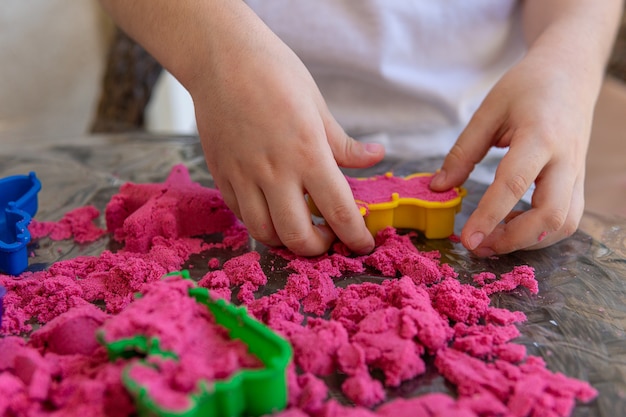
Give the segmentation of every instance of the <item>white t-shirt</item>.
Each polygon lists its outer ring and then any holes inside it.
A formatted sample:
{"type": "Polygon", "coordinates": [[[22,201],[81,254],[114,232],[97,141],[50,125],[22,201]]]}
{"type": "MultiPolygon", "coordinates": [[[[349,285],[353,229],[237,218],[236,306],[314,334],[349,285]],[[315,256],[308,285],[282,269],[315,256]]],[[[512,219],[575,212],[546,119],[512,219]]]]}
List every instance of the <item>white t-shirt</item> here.
{"type": "Polygon", "coordinates": [[[499,78],[525,52],[519,28],[519,11],[515,0],[248,0],[248,4],[258,15],[300,58],[312,73],[332,113],[348,133],[354,136],[384,144],[389,156],[422,156],[441,155],[447,152],[488,91],[499,78]]]}

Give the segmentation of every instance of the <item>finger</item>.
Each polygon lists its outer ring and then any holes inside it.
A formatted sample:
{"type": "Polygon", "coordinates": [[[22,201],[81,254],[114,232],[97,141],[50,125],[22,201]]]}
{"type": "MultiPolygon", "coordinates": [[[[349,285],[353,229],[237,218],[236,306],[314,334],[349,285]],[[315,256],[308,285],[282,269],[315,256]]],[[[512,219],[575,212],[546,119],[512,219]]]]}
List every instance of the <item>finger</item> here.
{"type": "Polygon", "coordinates": [[[258,186],[252,185],[247,187],[241,198],[237,199],[243,202],[239,204],[241,212],[241,218],[248,230],[248,233],[256,240],[268,246],[281,246],[281,241],[275,229],[264,194],[258,186]]]}
{"type": "Polygon", "coordinates": [[[312,223],[311,214],[304,197],[303,190],[293,185],[288,185],[284,187],[268,187],[265,191],[269,211],[277,234],[283,245],[299,256],[317,256],[327,251],[336,237],[328,227],[315,225],[312,223]]]}
{"type": "Polygon", "coordinates": [[[569,205],[569,209],[565,220],[559,229],[554,232],[549,232],[548,228],[539,235],[536,243],[525,248],[531,250],[543,248],[551,245],[572,235],[577,229],[584,211],[584,177],[580,176],[576,179],[571,195],[571,199],[569,205]]]}
{"type": "Polygon", "coordinates": [[[381,161],[384,157],[385,152],[384,148],[381,144],[371,143],[362,143],[348,136],[343,129],[332,116],[328,115],[325,125],[326,135],[334,157],[339,166],[350,168],[363,168],[371,166],[381,161]]]}
{"type": "Polygon", "coordinates": [[[537,182],[537,187],[533,195],[532,209],[526,212],[515,212],[508,216],[505,224],[497,226],[495,231],[491,233],[474,252],[483,256],[508,253],[521,249],[535,249],[548,246],[572,234],[575,230],[582,214],[584,203],[580,189],[576,184],[575,174],[569,174],[555,167],[549,167],[537,182]]]}
{"type": "MultiPolygon", "coordinates": [[[[461,234],[461,241],[469,250],[473,250],[483,243],[484,238],[491,234],[499,223],[503,221],[529,188],[540,173],[542,168],[548,163],[548,153],[542,152],[534,141],[530,140],[516,142],[502,159],[497,169],[493,183],[487,188],[476,209],[468,219],[461,234]]],[[[507,225],[516,221],[512,219],[507,225]]]]}
{"type": "Polygon", "coordinates": [[[216,179],[216,187],[220,193],[224,201],[227,206],[235,215],[240,221],[242,218],[237,198],[234,190],[229,181],[222,183],[218,184],[216,179]]]}
{"type": "Polygon", "coordinates": [[[493,145],[493,141],[497,133],[494,126],[501,126],[502,124],[500,113],[487,111],[487,103],[479,108],[444,159],[441,169],[436,173],[431,182],[431,188],[436,191],[444,191],[456,186],[463,184],[467,179],[477,163],[481,161],[493,145]]]}
{"type": "Polygon", "coordinates": [[[518,216],[526,212],[522,210],[513,210],[505,217],[503,221],[504,223],[508,223],[518,216]]]}
{"type": "Polygon", "coordinates": [[[337,166],[323,170],[328,174],[323,178],[317,178],[306,183],[307,191],[327,223],[342,242],[355,253],[364,254],[371,252],[374,247],[374,239],[366,226],[363,218],[354,200],[353,195],[346,179],[337,166]]]}

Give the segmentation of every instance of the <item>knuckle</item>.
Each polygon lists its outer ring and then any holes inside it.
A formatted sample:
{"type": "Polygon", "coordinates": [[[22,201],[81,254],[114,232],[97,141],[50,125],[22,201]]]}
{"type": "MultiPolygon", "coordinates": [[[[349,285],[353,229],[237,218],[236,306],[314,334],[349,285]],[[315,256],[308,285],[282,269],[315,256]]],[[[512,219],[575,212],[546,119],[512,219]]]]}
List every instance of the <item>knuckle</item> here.
{"type": "Polygon", "coordinates": [[[516,199],[521,199],[530,186],[529,182],[524,176],[517,174],[505,181],[505,185],[507,188],[516,199]]]}
{"type": "Polygon", "coordinates": [[[317,254],[311,244],[313,241],[309,233],[302,231],[293,231],[285,233],[282,237],[282,243],[288,248],[296,254],[304,256],[313,255],[317,254]]]}
{"type": "MultiPolygon", "coordinates": [[[[356,141],[344,134],[341,142],[342,146],[338,147],[342,152],[340,152],[336,149],[337,147],[333,146],[333,150],[336,157],[338,156],[344,158],[354,153],[354,148],[356,144],[356,141]]],[[[334,144],[334,142],[330,145],[334,144]]]]}
{"type": "Polygon", "coordinates": [[[463,160],[465,157],[466,153],[462,147],[457,143],[456,142],[450,150],[448,154],[452,157],[458,160],[463,160]]]}
{"type": "Polygon", "coordinates": [[[341,204],[333,207],[325,218],[331,223],[340,225],[349,224],[353,221],[353,217],[354,207],[345,204],[341,204]]]}
{"type": "Polygon", "coordinates": [[[474,164],[479,162],[471,159],[470,156],[464,147],[460,143],[455,143],[448,153],[448,158],[452,158],[455,164],[459,164],[463,166],[474,164]]]}
{"type": "Polygon", "coordinates": [[[551,231],[555,231],[560,230],[567,226],[566,221],[568,220],[568,216],[566,211],[562,209],[551,209],[546,215],[543,220],[544,225],[545,225],[547,230],[551,231]]]}

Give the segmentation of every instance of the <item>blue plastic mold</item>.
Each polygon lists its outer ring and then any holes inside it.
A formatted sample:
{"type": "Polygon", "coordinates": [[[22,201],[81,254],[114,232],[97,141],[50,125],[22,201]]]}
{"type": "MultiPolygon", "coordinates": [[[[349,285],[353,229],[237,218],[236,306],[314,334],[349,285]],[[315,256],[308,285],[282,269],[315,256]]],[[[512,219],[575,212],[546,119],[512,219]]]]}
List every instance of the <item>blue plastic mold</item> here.
{"type": "Polygon", "coordinates": [[[6,293],[6,289],[2,286],[0,286],[0,328],[2,324],[2,318],[4,310],[3,307],[3,299],[6,293]]]}
{"type": "Polygon", "coordinates": [[[31,237],[28,226],[38,209],[38,202],[37,195],[41,188],[41,184],[33,171],[27,175],[19,175],[11,176],[0,179],[0,272],[11,275],[18,275],[24,271],[28,265],[27,245],[30,241],[31,237]]]}

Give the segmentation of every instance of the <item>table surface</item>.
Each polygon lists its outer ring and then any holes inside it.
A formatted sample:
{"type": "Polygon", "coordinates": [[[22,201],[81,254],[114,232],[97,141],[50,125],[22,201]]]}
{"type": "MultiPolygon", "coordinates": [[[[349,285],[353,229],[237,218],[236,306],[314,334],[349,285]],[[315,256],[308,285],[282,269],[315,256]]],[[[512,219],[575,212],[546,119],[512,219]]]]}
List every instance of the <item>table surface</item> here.
{"type": "MultiPolygon", "coordinates": [[[[487,270],[499,273],[510,271],[514,265],[527,264],[535,268],[540,288],[539,296],[531,296],[525,291],[494,295],[493,305],[527,313],[528,321],[520,326],[521,336],[517,341],[525,345],[529,352],[543,357],[551,370],[588,381],[600,392],[599,398],[590,404],[577,407],[573,416],[620,416],[626,409],[626,219],[586,212],[583,223],[584,228],[569,239],[544,250],[518,253],[493,259],[480,260],[473,257],[459,244],[446,240],[430,241],[420,238],[415,242],[419,249],[438,250],[442,253],[442,261],[451,264],[461,277],[487,270]]],[[[0,177],[35,171],[42,182],[38,220],[58,220],[70,209],[90,204],[101,210],[125,181],[142,183],[163,181],[174,164],[183,163],[188,166],[193,179],[207,186],[212,186],[212,179],[206,168],[197,138],[134,134],[89,136],[51,145],[42,144],[25,147],[3,147],[0,151],[0,177]]],[[[86,246],[80,246],[68,241],[53,242],[46,238],[34,243],[34,256],[30,260],[29,270],[42,269],[57,261],[83,255],[97,255],[111,245],[108,237],[86,246]]],[[[351,175],[371,175],[392,171],[397,175],[436,170],[441,161],[432,159],[419,161],[388,160],[368,170],[346,171],[351,175]]],[[[404,384],[388,394],[391,398],[447,389],[440,377],[429,375],[404,384]]],[[[484,191],[486,185],[468,182],[468,194],[456,222],[457,233],[484,191]]],[[[336,284],[343,286],[353,282],[380,281],[380,276],[365,275],[345,277],[336,284]]],[[[260,251],[265,262],[272,263],[271,254],[259,243],[251,241],[248,249],[260,251]]],[[[191,270],[194,277],[199,278],[207,271],[206,262],[198,262],[191,270]]],[[[339,391],[334,389],[332,393],[341,399],[339,391]]],[[[225,251],[220,257],[234,256],[225,251]]]]}

